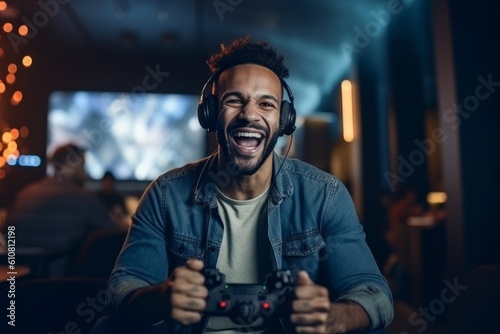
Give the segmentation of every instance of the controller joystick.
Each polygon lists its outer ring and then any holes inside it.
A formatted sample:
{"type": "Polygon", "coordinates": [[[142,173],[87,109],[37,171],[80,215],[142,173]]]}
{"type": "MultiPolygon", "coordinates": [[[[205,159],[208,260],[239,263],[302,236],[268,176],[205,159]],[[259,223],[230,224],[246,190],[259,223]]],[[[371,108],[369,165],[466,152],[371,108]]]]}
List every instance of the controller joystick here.
{"type": "Polygon", "coordinates": [[[207,288],[209,290],[221,284],[222,281],[225,280],[225,275],[220,273],[217,269],[205,269],[204,273],[205,279],[205,285],[207,288]]]}

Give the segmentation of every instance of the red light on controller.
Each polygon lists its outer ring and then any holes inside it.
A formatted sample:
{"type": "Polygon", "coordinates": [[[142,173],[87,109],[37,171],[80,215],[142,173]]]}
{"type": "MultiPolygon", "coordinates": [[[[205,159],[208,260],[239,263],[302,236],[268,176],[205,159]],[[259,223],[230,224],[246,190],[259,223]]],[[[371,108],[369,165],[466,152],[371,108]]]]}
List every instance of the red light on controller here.
{"type": "Polygon", "coordinates": [[[267,311],[268,310],[272,307],[271,306],[269,302],[263,302],[262,304],[262,308],[267,311]]]}
{"type": "Polygon", "coordinates": [[[218,307],[221,309],[226,309],[228,305],[227,301],[223,300],[218,303],[218,307]]]}

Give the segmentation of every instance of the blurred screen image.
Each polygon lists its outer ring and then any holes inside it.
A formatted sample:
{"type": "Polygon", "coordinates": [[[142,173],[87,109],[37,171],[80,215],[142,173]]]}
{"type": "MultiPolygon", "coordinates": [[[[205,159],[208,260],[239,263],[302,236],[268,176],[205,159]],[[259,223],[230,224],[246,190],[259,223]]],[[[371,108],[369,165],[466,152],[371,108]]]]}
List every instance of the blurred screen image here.
{"type": "Polygon", "coordinates": [[[206,152],[206,131],[202,129],[197,120],[196,112],[199,96],[171,94],[95,92],[77,91],[79,92],[52,92],[49,100],[47,153],[49,157],[56,147],[71,142],[86,148],[86,168],[90,178],[97,180],[108,170],[112,171],[117,180],[152,180],[167,171],[203,157],[206,152]]]}

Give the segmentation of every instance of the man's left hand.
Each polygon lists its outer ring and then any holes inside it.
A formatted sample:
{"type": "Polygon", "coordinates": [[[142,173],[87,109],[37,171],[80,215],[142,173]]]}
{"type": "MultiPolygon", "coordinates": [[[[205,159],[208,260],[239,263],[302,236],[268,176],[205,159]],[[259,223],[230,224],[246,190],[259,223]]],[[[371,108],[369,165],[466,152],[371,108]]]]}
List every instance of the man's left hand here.
{"type": "Polygon", "coordinates": [[[291,322],[295,325],[295,329],[297,333],[327,333],[328,320],[330,313],[331,304],[329,297],[328,289],[313,282],[305,271],[299,271],[297,278],[297,285],[295,289],[295,299],[292,304],[291,322]]]}

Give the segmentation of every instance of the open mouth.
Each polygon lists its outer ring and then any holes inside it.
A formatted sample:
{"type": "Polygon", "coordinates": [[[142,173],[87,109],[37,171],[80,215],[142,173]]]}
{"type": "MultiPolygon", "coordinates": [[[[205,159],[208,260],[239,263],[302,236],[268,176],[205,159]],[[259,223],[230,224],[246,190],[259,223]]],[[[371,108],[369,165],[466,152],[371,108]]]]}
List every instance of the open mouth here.
{"type": "Polygon", "coordinates": [[[230,136],[235,145],[237,150],[241,153],[250,153],[255,152],[262,142],[264,138],[264,134],[254,131],[235,130],[237,131],[232,132],[230,136]]]}

